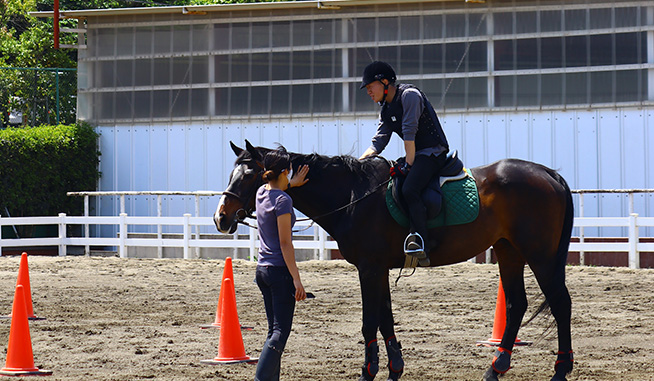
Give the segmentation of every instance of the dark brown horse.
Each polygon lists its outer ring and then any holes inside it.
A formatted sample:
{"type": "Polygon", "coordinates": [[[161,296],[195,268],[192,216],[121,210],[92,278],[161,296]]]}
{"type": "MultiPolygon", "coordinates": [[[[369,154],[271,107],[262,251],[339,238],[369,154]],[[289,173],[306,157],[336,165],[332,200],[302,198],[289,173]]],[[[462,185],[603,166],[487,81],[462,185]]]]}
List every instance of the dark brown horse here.
{"type": "MultiPolygon", "coordinates": [[[[429,255],[433,267],[463,262],[492,246],[497,256],[500,274],[506,297],[506,329],[491,366],[483,376],[485,380],[494,380],[509,369],[511,352],[527,306],[523,275],[525,264],[530,266],[557,323],[559,351],[552,380],[564,380],[573,365],[571,337],[571,301],[565,283],[565,268],[573,220],[573,202],[567,183],[556,171],[535,163],[507,158],[492,164],[471,169],[479,190],[480,204],[479,217],[471,223],[432,229],[429,233],[440,243],[429,255]]],[[[307,185],[289,190],[296,208],[319,224],[335,239],[344,258],[358,268],[363,304],[363,321],[362,332],[366,343],[364,364],[360,380],[372,380],[378,370],[377,330],[381,331],[388,354],[389,379],[396,380],[401,376],[404,363],[399,345],[395,337],[389,283],[389,269],[402,267],[404,262],[403,241],[409,231],[396,223],[387,210],[384,197],[385,188],[378,185],[388,180],[389,163],[381,158],[370,158],[360,161],[350,156],[327,157],[316,154],[292,154],[291,159],[294,170],[306,163],[310,168],[307,185]]],[[[252,146],[247,140],[245,151],[231,144],[237,158],[228,186],[214,216],[218,230],[225,233],[235,231],[238,222],[253,211],[255,190],[261,185],[262,158],[270,149],[252,146]]]]}

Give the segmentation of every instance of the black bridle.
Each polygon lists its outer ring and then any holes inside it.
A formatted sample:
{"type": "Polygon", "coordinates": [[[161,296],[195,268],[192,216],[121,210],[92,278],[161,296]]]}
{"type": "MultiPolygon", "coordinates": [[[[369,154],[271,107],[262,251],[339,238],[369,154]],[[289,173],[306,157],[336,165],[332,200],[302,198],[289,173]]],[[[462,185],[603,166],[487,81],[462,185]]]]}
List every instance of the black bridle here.
{"type": "MultiPolygon", "coordinates": [[[[254,229],[258,228],[250,224],[245,221],[245,218],[256,219],[256,216],[253,215],[254,207],[248,210],[245,209],[248,202],[254,195],[256,191],[263,183],[262,176],[263,170],[263,166],[257,162],[256,163],[262,168],[257,174],[257,178],[259,181],[253,189],[249,193],[247,198],[244,198],[238,194],[229,190],[229,188],[222,193],[224,194],[233,197],[240,201],[243,207],[237,210],[235,222],[239,223],[254,229]]],[[[295,230],[294,232],[306,230],[312,227],[316,220],[323,218],[343,210],[359,202],[377,192],[382,187],[387,185],[392,179],[389,175],[389,178],[376,186],[361,197],[331,211],[311,218],[307,217],[298,219],[295,221],[313,221],[307,227],[301,230],[295,230]]],[[[382,157],[391,167],[395,164],[394,163],[382,157]]]]}
{"type": "Polygon", "coordinates": [[[235,223],[239,223],[252,228],[256,228],[245,221],[245,218],[249,218],[253,219],[257,218],[253,214],[255,207],[248,208],[247,206],[259,187],[263,182],[260,175],[262,171],[257,174],[257,178],[261,179],[251,190],[246,197],[244,197],[235,192],[230,191],[229,188],[221,193],[225,195],[233,197],[242,203],[242,207],[235,212],[236,216],[235,223]]]}

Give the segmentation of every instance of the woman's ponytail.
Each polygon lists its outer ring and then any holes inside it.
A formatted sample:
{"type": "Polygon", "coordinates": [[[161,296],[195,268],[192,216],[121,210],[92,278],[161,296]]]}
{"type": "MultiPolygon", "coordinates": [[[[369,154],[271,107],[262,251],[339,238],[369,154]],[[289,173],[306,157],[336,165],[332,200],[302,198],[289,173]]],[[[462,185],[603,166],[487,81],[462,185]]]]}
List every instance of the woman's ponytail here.
{"type": "Polygon", "coordinates": [[[264,181],[267,182],[268,182],[275,179],[277,177],[273,174],[275,173],[271,170],[266,170],[263,174],[262,176],[264,181]]]}

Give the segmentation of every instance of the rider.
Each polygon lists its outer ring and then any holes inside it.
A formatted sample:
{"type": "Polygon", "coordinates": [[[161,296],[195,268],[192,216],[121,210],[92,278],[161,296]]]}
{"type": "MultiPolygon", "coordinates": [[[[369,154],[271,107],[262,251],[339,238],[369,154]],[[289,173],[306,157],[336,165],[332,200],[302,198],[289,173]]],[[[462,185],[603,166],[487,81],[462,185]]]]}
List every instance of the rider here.
{"type": "Polygon", "coordinates": [[[368,95],[381,106],[380,119],[376,134],[372,137],[372,144],[359,159],[381,153],[387,145],[394,131],[403,139],[406,156],[403,163],[399,163],[392,169],[391,174],[406,177],[401,192],[407,204],[410,223],[410,233],[405,242],[405,253],[417,257],[421,266],[428,266],[430,262],[427,253],[437,245],[433,238],[430,242],[428,235],[426,207],[421,197],[423,191],[434,176],[438,174],[444,165],[449,148],[448,143],[435,111],[423,92],[413,85],[407,84],[396,84],[396,75],[394,70],[387,62],[374,61],[364,69],[361,89],[366,88],[368,95]]]}

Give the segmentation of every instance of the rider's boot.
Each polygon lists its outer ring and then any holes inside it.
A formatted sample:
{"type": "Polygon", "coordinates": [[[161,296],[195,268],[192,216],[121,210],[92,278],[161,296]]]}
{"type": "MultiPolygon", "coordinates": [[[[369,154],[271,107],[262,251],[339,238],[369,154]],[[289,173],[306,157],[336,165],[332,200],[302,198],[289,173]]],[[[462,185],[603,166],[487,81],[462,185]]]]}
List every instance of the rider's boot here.
{"type": "Polygon", "coordinates": [[[426,267],[430,265],[430,260],[425,249],[424,241],[422,237],[419,233],[415,232],[416,233],[410,233],[406,238],[404,242],[404,251],[406,255],[408,255],[418,258],[420,266],[426,267]]]}

